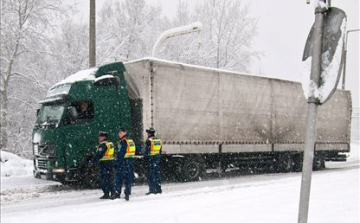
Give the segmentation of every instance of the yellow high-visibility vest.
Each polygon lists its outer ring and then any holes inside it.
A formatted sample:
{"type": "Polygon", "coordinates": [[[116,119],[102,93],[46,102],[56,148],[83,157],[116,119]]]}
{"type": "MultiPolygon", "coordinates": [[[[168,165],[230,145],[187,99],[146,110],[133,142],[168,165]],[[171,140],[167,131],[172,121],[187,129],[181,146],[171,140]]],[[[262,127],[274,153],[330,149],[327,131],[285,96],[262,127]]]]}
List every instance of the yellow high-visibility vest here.
{"type": "Polygon", "coordinates": [[[154,139],[150,139],[151,144],[150,153],[151,156],[158,155],[160,154],[161,146],[162,148],[162,143],[161,139],[153,138],[154,139]]]}
{"type": "Polygon", "coordinates": [[[125,158],[133,158],[135,155],[136,147],[134,141],[130,139],[128,139],[126,140],[127,144],[127,148],[126,153],[124,157],[125,158]]]}
{"type": "MultiPolygon", "coordinates": [[[[115,155],[114,152],[115,152],[113,143],[111,142],[107,142],[106,145],[107,149],[104,156],[99,160],[102,161],[106,161],[113,160],[115,159],[115,155]]],[[[100,144],[97,149],[99,150],[101,144],[100,144]]]]}

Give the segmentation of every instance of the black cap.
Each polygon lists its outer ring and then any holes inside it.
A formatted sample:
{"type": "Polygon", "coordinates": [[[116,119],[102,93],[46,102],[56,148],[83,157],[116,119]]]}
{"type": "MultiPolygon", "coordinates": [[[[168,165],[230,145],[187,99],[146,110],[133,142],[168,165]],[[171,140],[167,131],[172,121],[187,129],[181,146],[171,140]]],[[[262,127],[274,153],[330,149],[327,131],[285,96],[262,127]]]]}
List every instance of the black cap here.
{"type": "Polygon", "coordinates": [[[120,127],[119,130],[119,132],[127,132],[126,128],[124,127],[120,127]]]}
{"type": "Polygon", "coordinates": [[[108,137],[109,133],[104,131],[100,131],[98,134],[98,136],[103,136],[108,137]]]}
{"type": "Polygon", "coordinates": [[[149,128],[145,130],[147,131],[145,132],[150,133],[155,133],[155,129],[152,127],[149,128]]]}

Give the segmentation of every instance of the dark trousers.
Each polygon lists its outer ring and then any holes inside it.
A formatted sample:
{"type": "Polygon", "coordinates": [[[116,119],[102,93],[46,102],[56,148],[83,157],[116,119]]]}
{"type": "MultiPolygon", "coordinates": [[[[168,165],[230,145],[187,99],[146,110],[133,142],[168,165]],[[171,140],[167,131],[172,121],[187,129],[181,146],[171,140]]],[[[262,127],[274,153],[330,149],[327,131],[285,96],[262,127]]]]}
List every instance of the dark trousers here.
{"type": "Polygon", "coordinates": [[[156,156],[151,156],[149,157],[147,166],[148,168],[147,173],[148,171],[148,177],[149,192],[152,193],[161,193],[161,186],[160,167],[160,156],[158,155],[156,156]]]}
{"type": "Polygon", "coordinates": [[[109,194],[109,192],[113,193],[113,187],[114,189],[113,182],[113,161],[100,161],[99,165],[100,173],[100,186],[104,194],[109,194]]]}
{"type": "Polygon", "coordinates": [[[124,158],[120,164],[119,163],[115,164],[115,193],[120,195],[123,182],[124,179],[125,183],[125,192],[124,190],[125,195],[131,195],[131,187],[133,182],[134,174],[134,158],[124,158]]]}

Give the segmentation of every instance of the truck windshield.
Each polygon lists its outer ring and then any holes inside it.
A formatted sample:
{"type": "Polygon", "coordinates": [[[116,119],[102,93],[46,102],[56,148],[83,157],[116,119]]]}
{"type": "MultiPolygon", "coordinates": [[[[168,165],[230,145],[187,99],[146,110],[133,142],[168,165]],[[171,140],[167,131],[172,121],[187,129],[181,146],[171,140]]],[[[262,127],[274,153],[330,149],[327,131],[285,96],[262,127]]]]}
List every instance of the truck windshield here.
{"type": "Polygon", "coordinates": [[[42,105],[41,109],[38,116],[37,124],[41,125],[45,125],[58,124],[62,116],[64,109],[64,105],[62,104],[60,104],[55,105],[42,105]]]}

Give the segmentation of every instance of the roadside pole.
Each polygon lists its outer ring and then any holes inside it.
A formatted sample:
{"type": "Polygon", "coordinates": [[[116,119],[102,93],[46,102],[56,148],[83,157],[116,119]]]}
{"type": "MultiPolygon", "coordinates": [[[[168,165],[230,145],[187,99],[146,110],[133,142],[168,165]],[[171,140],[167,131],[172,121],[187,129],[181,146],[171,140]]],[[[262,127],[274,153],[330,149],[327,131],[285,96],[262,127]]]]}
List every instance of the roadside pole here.
{"type": "Polygon", "coordinates": [[[95,0],[90,0],[90,5],[89,32],[89,67],[95,67],[96,65],[96,5],[95,0]]]}
{"type": "MultiPolygon", "coordinates": [[[[311,181],[313,165],[314,152],[316,136],[316,121],[317,113],[319,102],[317,98],[312,94],[308,99],[307,124],[304,153],[303,169],[302,176],[300,198],[299,212],[298,219],[298,223],[307,223],[309,204],[311,181]]],[[[312,58],[311,67],[311,71],[310,80],[316,83],[318,87],[320,83],[321,65],[322,47],[324,19],[324,13],[326,9],[318,6],[315,10],[315,28],[314,33],[312,58]]]]}

